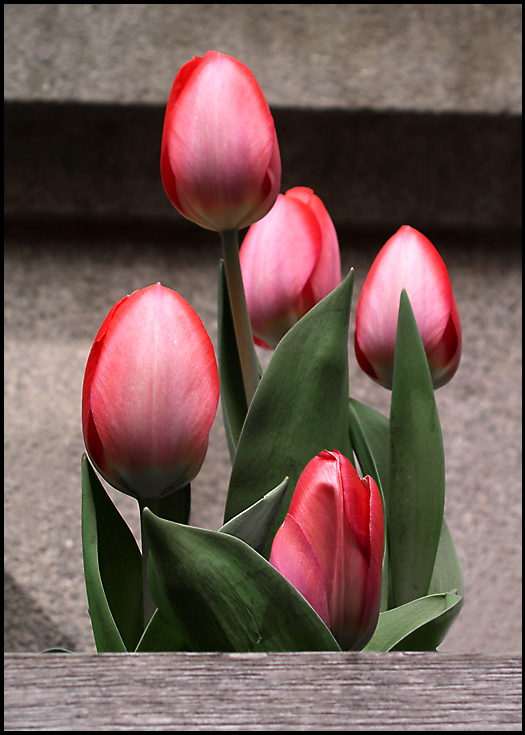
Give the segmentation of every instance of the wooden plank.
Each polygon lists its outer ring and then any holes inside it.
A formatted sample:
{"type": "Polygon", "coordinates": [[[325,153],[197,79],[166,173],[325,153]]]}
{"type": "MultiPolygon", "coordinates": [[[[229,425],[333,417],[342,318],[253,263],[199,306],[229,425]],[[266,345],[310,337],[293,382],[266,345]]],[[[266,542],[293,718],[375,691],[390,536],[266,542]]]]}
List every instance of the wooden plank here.
{"type": "Polygon", "coordinates": [[[208,653],[202,654],[160,653],[152,654],[5,654],[5,730],[16,730],[450,730],[521,730],[521,657],[419,653],[308,653],[242,654],[208,653]]]}

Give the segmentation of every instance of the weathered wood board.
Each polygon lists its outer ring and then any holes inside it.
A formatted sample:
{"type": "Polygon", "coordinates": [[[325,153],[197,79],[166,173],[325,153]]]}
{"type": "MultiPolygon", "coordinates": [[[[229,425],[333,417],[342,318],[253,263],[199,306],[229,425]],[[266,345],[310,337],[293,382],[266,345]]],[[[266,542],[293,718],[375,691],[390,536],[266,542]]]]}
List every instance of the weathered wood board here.
{"type": "Polygon", "coordinates": [[[5,730],[470,730],[521,730],[521,657],[416,653],[367,654],[361,653],[201,654],[159,653],[149,654],[5,654],[5,730]]]}

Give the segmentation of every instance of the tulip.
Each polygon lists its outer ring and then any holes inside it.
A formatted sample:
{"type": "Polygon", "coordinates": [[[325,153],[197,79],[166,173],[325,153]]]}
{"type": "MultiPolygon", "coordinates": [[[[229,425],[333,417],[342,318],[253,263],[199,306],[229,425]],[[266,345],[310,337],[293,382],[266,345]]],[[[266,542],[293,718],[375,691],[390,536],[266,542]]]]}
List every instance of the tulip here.
{"type": "Polygon", "coordinates": [[[310,188],[296,187],[278,195],[275,205],[264,218],[250,227],[243,242],[240,253],[241,267],[249,314],[256,343],[263,347],[274,348],[287,331],[310,309],[341,283],[341,267],[338,240],[334,225],[324,205],[310,188]]]}
{"type": "Polygon", "coordinates": [[[157,283],[123,298],[109,312],[96,337],[88,359],[83,387],[82,410],[83,434],[87,452],[94,466],[111,485],[141,501],[159,498],[185,486],[196,476],[202,465],[207,449],[209,432],[217,410],[219,391],[218,371],[212,343],[201,321],[193,309],[179,294],[157,283]]]}
{"type": "Polygon", "coordinates": [[[380,607],[383,552],[383,511],[381,497],[376,484],[370,476],[360,479],[349,460],[337,451],[323,451],[308,463],[300,476],[284,521],[274,537],[269,561],[306,599],[329,628],[343,650],[361,650],[370,639],[377,625],[380,607]]]}
{"type": "Polygon", "coordinates": [[[405,289],[409,297],[428,360],[434,388],[444,385],[452,378],[458,368],[461,356],[461,326],[457,307],[447,269],[436,249],[426,237],[410,226],[404,225],[387,241],[374,261],[363,286],[356,312],[355,350],[358,363],[365,373],[388,389],[392,387],[393,368],[398,315],[401,292],[405,289]]]}
{"type": "Polygon", "coordinates": [[[174,206],[185,217],[207,229],[223,231],[246,227],[261,218],[271,209],[280,187],[281,162],[274,122],[264,95],[250,70],[235,58],[209,50],[203,57],[195,57],[180,69],[173,84],[166,110],[161,151],[161,176],[166,193],[174,206]]]}

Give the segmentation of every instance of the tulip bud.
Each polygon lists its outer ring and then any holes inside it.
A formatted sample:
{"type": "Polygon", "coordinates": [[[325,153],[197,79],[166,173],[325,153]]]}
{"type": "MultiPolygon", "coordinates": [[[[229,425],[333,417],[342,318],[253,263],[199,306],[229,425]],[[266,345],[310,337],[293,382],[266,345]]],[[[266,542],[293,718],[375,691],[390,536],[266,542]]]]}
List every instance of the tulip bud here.
{"type": "Polygon", "coordinates": [[[306,599],[329,628],[343,650],[361,650],[371,638],[376,627],[380,610],[383,551],[383,509],[380,493],[372,477],[360,478],[349,460],[337,451],[323,451],[308,463],[300,476],[285,519],[274,538],[269,561],[306,599]]]}
{"type": "Polygon", "coordinates": [[[251,226],[246,235],[240,251],[241,267],[249,314],[256,343],[263,347],[274,348],[287,331],[307,312],[341,283],[341,268],[339,246],[334,225],[323,203],[309,188],[296,187],[287,191],[285,195],[278,195],[275,205],[263,219],[251,226]]]}
{"type": "Polygon", "coordinates": [[[393,368],[400,297],[403,289],[407,291],[429,363],[434,389],[444,385],[453,377],[459,365],[461,354],[461,324],[447,268],[436,249],[426,237],[412,227],[404,225],[385,244],[374,261],[363,286],[356,312],[355,350],[358,363],[365,373],[388,389],[392,387],[393,368]]]}
{"type": "Polygon", "coordinates": [[[174,206],[185,217],[205,228],[220,231],[246,227],[264,216],[272,207],[280,187],[281,162],[274,122],[264,95],[250,70],[235,58],[209,50],[203,57],[195,57],[180,69],[175,79],[166,108],[161,153],[161,176],[166,193],[174,206]]]}
{"type": "Polygon", "coordinates": [[[212,343],[201,321],[193,309],[179,294],[159,283],[136,291],[120,300],[110,311],[97,334],[87,362],[83,387],[82,410],[83,432],[86,450],[94,466],[109,483],[121,491],[141,500],[159,498],[185,486],[196,476],[202,465],[207,449],[209,432],[217,410],[219,391],[218,371],[212,343]]]}

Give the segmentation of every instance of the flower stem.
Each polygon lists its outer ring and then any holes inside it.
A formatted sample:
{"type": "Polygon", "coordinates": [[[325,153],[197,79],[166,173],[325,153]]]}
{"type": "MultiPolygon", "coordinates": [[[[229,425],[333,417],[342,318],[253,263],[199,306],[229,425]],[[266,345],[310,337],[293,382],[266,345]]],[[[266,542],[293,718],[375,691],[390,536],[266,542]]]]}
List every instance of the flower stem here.
{"type": "Polygon", "coordinates": [[[149,585],[148,576],[149,542],[144,528],[143,519],[143,511],[146,506],[154,513],[158,516],[158,508],[159,500],[156,498],[145,501],[138,499],[139,504],[141,529],[142,553],[142,577],[143,599],[143,620],[145,629],[156,609],[156,605],[153,599],[149,585]]]}
{"type": "Polygon", "coordinates": [[[247,402],[249,406],[259,382],[259,370],[257,356],[255,352],[253,337],[247,306],[242,277],[239,255],[238,230],[234,229],[220,232],[224,258],[225,272],[235,332],[247,402]]]}

